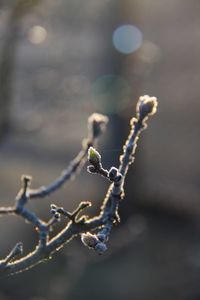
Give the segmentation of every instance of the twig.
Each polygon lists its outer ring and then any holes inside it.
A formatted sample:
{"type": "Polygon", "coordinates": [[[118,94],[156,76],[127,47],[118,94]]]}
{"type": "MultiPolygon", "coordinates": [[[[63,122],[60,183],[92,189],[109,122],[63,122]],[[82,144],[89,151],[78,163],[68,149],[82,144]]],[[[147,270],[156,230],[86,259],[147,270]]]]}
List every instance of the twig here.
{"type": "Polygon", "coordinates": [[[57,190],[64,184],[69,180],[74,177],[75,174],[78,173],[83,166],[85,162],[87,157],[87,153],[89,148],[94,145],[99,137],[104,131],[108,122],[108,118],[105,116],[100,114],[94,113],[88,119],[88,138],[84,139],[82,144],[82,148],[78,155],[73,159],[69,165],[54,182],[47,186],[43,186],[37,189],[29,191],[29,195],[30,199],[38,198],[42,198],[47,196],[57,190]]]}
{"type": "MultiPolygon", "coordinates": [[[[111,230],[114,224],[118,224],[120,221],[118,210],[119,205],[124,196],[123,188],[128,169],[133,160],[138,139],[142,130],[146,128],[146,122],[149,116],[156,112],[157,105],[157,101],[155,97],[144,96],[139,98],[136,110],[136,118],[131,120],[131,130],[127,140],[123,149],[123,153],[120,158],[120,164],[118,168],[112,167],[109,171],[103,169],[101,162],[101,156],[95,149],[90,147],[88,153],[88,159],[91,164],[89,172],[93,166],[93,173],[97,173],[107,178],[112,182],[109,188],[106,196],[104,200],[98,216],[89,219],[87,216],[78,217],[81,211],[92,204],[88,202],[81,202],[75,210],[71,213],[61,207],[57,207],[55,204],[51,206],[51,212],[54,216],[47,222],[42,221],[32,212],[25,208],[25,205],[30,198],[37,194],[38,197],[43,197],[43,193],[38,192],[34,194],[30,190],[30,178],[24,176],[22,187],[16,199],[16,204],[15,209],[11,208],[1,208],[2,213],[8,213],[17,214],[33,224],[39,233],[39,241],[34,251],[19,259],[16,258],[20,251],[15,250],[19,248],[15,246],[8,256],[0,262],[0,274],[7,275],[13,274],[27,270],[47,259],[53,255],[55,251],[61,249],[64,245],[77,236],[81,234],[81,239],[84,245],[100,254],[104,253],[107,249],[106,241],[108,241],[111,230]],[[61,216],[69,218],[68,224],[56,236],[49,240],[49,232],[56,222],[61,221],[61,216]],[[102,173],[101,169],[105,170],[102,173]]],[[[100,123],[104,127],[106,122],[97,122],[93,115],[93,122],[89,122],[89,129],[93,128],[89,135],[89,141],[96,139],[99,134],[102,130],[100,123]]],[[[55,189],[45,187],[46,193],[54,191],[62,185],[57,184],[55,189]]],[[[75,163],[76,168],[72,168],[74,173],[77,169],[77,163],[75,163]]],[[[87,143],[86,151],[90,145],[87,143]]],[[[82,160],[79,160],[79,166],[82,160]]]]}

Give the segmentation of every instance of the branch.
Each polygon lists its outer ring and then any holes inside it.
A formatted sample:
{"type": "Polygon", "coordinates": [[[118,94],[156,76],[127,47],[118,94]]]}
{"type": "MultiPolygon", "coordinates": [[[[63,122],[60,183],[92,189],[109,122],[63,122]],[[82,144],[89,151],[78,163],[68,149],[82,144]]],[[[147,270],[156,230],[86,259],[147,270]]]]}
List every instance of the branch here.
{"type": "MultiPolygon", "coordinates": [[[[93,113],[88,119],[88,137],[82,140],[82,148],[76,157],[72,160],[67,168],[63,170],[60,176],[47,186],[42,186],[36,189],[28,189],[28,195],[29,199],[42,198],[49,196],[52,193],[56,191],[62,187],[66,182],[75,177],[75,176],[82,168],[87,158],[87,154],[88,150],[91,146],[96,145],[98,139],[105,130],[108,122],[108,118],[101,114],[93,113]]],[[[7,214],[12,212],[14,208],[10,207],[11,208],[0,208],[0,214],[7,214]]]]}
{"type": "Polygon", "coordinates": [[[19,243],[17,243],[11,251],[4,260],[1,261],[2,264],[6,266],[9,262],[11,262],[17,258],[17,257],[23,253],[23,245],[20,241],[19,243]]]}
{"type": "Polygon", "coordinates": [[[29,191],[29,196],[31,199],[36,198],[42,198],[48,196],[52,193],[57,190],[61,187],[69,180],[72,178],[80,171],[84,164],[86,160],[87,154],[88,149],[93,145],[95,145],[97,140],[101,134],[105,131],[106,126],[108,122],[108,118],[105,116],[100,114],[94,113],[88,119],[88,137],[82,141],[82,148],[78,155],[74,158],[66,169],[62,171],[61,175],[53,182],[47,186],[43,186],[37,189],[29,191]]]}
{"type": "MultiPolygon", "coordinates": [[[[118,224],[120,221],[118,210],[120,202],[124,197],[124,183],[130,164],[133,162],[137,143],[140,133],[147,127],[146,122],[149,116],[153,115],[156,111],[157,105],[157,101],[155,97],[144,96],[140,97],[136,109],[136,118],[131,120],[131,129],[127,140],[123,148],[123,153],[120,158],[120,164],[118,168],[112,167],[108,170],[103,169],[100,155],[93,147],[89,147],[89,142],[85,150],[89,148],[88,155],[88,159],[91,165],[89,169],[90,172],[99,174],[110,180],[111,183],[98,215],[93,218],[89,218],[85,216],[78,217],[81,211],[92,204],[89,202],[81,202],[75,210],[71,213],[61,207],[57,207],[55,204],[51,205],[52,218],[47,222],[42,221],[32,212],[25,208],[27,201],[32,197],[33,193],[30,189],[30,178],[26,176],[22,178],[22,187],[16,199],[16,203],[15,210],[8,208],[9,213],[14,213],[20,215],[26,220],[32,223],[39,232],[39,241],[34,251],[19,259],[15,259],[19,252],[15,250],[16,246],[4,260],[0,261],[0,274],[7,275],[13,274],[27,270],[49,258],[71,240],[80,234],[81,240],[85,246],[96,251],[99,254],[103,254],[107,249],[106,241],[108,241],[110,233],[114,224],[118,224]],[[68,218],[69,221],[62,231],[49,240],[49,232],[57,222],[61,221],[62,216],[68,218]]],[[[93,115],[92,122],[89,122],[89,129],[93,128],[89,135],[89,141],[94,140],[99,134],[100,127],[93,115]]],[[[56,189],[46,188],[46,190],[51,192],[56,189]]],[[[38,197],[43,197],[43,194],[38,193],[38,197]]],[[[5,214],[6,207],[1,211],[5,214]]],[[[107,122],[103,122],[103,127],[107,122]]],[[[77,167],[72,169],[77,171],[77,167]]]]}
{"type": "MultiPolygon", "coordinates": [[[[91,164],[88,168],[89,173],[96,173],[108,178],[113,182],[110,186],[101,208],[101,212],[99,218],[103,220],[103,225],[102,229],[98,232],[97,237],[99,237],[100,242],[105,242],[108,240],[110,232],[112,228],[113,224],[117,224],[121,221],[118,213],[118,209],[120,202],[125,196],[124,191],[124,184],[125,180],[129,167],[134,161],[135,152],[137,145],[138,140],[140,135],[143,130],[147,128],[147,124],[146,123],[149,117],[157,112],[157,99],[154,97],[150,97],[147,95],[140,97],[137,103],[136,110],[136,118],[132,118],[130,122],[131,129],[128,137],[123,148],[123,153],[120,157],[120,164],[118,168],[112,167],[108,170],[102,172],[102,170],[101,155],[95,149],[91,148],[89,150],[88,159],[91,164]]],[[[91,248],[90,242],[88,247],[91,248]]],[[[86,242],[82,241],[86,244],[86,242]]]]}

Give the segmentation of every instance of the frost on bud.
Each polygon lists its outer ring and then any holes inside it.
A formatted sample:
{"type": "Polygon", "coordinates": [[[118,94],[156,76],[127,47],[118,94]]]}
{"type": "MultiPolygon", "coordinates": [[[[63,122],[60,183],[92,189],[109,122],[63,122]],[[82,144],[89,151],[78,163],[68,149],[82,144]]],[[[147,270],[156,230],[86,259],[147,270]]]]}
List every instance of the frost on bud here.
{"type": "Polygon", "coordinates": [[[91,138],[97,138],[105,131],[107,123],[108,123],[108,117],[107,117],[104,115],[96,113],[93,113],[88,119],[88,127],[91,138]]]}
{"type": "Polygon", "coordinates": [[[30,187],[31,182],[32,178],[31,176],[27,175],[22,175],[21,178],[22,183],[23,187],[25,190],[29,187],[30,187]]]}
{"type": "Polygon", "coordinates": [[[51,204],[51,213],[55,219],[55,220],[60,221],[61,219],[61,213],[63,212],[63,208],[57,207],[55,204],[51,204]]]}
{"type": "Polygon", "coordinates": [[[117,175],[118,171],[118,169],[114,167],[110,167],[112,168],[109,170],[108,176],[111,181],[113,181],[117,175]]]}
{"type": "Polygon", "coordinates": [[[100,255],[102,255],[107,249],[107,248],[106,244],[102,242],[98,242],[95,247],[94,250],[100,255]]]}
{"type": "Polygon", "coordinates": [[[151,97],[147,95],[144,95],[139,98],[136,108],[137,116],[138,118],[143,119],[147,117],[156,113],[158,104],[157,99],[156,97],[151,97]]]}
{"type": "Polygon", "coordinates": [[[85,246],[89,247],[87,248],[93,248],[93,250],[99,241],[96,235],[91,234],[91,233],[88,232],[86,233],[81,234],[81,240],[85,246]]]}
{"type": "Polygon", "coordinates": [[[115,182],[120,182],[122,180],[122,176],[123,175],[119,174],[115,177],[115,182]]]}
{"type": "Polygon", "coordinates": [[[101,160],[101,156],[97,150],[92,147],[90,147],[88,151],[88,160],[93,166],[98,167],[100,166],[101,160]]]}
{"type": "Polygon", "coordinates": [[[87,201],[84,201],[80,203],[78,207],[78,211],[82,210],[88,207],[91,207],[92,206],[91,202],[87,201]]]}
{"type": "Polygon", "coordinates": [[[81,234],[81,240],[85,246],[96,251],[99,255],[103,254],[107,249],[107,248],[106,244],[99,239],[97,235],[92,234],[89,232],[81,234]]]}
{"type": "Polygon", "coordinates": [[[56,205],[55,204],[51,204],[50,209],[51,212],[54,216],[57,212],[57,208],[58,209],[56,205]]]}
{"type": "Polygon", "coordinates": [[[50,207],[52,211],[53,209],[53,211],[57,209],[57,206],[55,204],[51,204],[50,207]]]}
{"type": "Polygon", "coordinates": [[[54,217],[56,220],[60,220],[61,218],[60,213],[56,212],[54,213],[54,217]]]}

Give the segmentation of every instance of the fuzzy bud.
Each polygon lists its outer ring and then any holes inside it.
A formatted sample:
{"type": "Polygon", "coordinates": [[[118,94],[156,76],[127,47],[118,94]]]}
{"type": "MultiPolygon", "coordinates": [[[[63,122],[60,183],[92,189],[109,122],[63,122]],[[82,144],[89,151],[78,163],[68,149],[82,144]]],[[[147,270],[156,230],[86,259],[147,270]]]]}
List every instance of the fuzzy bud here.
{"type": "Polygon", "coordinates": [[[57,211],[56,209],[51,209],[51,213],[54,215],[57,211]]]}
{"type": "Polygon", "coordinates": [[[50,208],[51,214],[55,215],[56,212],[57,214],[57,206],[53,204],[51,204],[50,208]]]}
{"type": "Polygon", "coordinates": [[[116,183],[121,181],[122,179],[122,175],[120,173],[115,177],[115,181],[116,183]]]}
{"type": "Polygon", "coordinates": [[[91,233],[88,232],[86,233],[81,234],[81,240],[85,246],[89,247],[87,248],[93,248],[93,250],[99,241],[96,235],[91,234],[91,233]]]}
{"type": "Polygon", "coordinates": [[[102,255],[107,249],[107,248],[106,244],[102,242],[98,242],[95,247],[94,250],[100,255],[102,255]]]}
{"type": "Polygon", "coordinates": [[[107,123],[108,123],[108,117],[107,117],[104,115],[96,113],[93,113],[88,119],[88,126],[89,132],[91,136],[91,138],[97,138],[105,131],[107,123]]]}
{"type": "Polygon", "coordinates": [[[113,181],[115,178],[118,172],[118,169],[114,167],[110,167],[112,168],[109,170],[108,176],[111,181],[113,181]]]}
{"type": "Polygon", "coordinates": [[[56,212],[54,214],[54,218],[59,221],[60,219],[60,213],[56,212]]]}
{"type": "Polygon", "coordinates": [[[82,201],[79,205],[79,209],[83,210],[84,209],[88,207],[91,207],[92,206],[91,202],[87,201],[82,201]]]}
{"type": "Polygon", "coordinates": [[[27,175],[22,175],[21,178],[22,181],[24,185],[25,185],[29,186],[31,182],[32,178],[31,176],[27,175]]]}
{"type": "Polygon", "coordinates": [[[91,147],[90,147],[88,151],[88,161],[93,165],[96,167],[100,165],[101,161],[101,156],[97,150],[95,148],[91,147]]]}
{"type": "Polygon", "coordinates": [[[56,210],[57,208],[58,207],[54,204],[52,204],[50,205],[51,209],[52,210],[56,210]]]}
{"type": "Polygon", "coordinates": [[[151,97],[147,95],[143,95],[145,96],[141,96],[139,99],[136,107],[137,117],[143,119],[146,117],[147,117],[156,113],[157,109],[158,102],[156,97],[151,97]]]}

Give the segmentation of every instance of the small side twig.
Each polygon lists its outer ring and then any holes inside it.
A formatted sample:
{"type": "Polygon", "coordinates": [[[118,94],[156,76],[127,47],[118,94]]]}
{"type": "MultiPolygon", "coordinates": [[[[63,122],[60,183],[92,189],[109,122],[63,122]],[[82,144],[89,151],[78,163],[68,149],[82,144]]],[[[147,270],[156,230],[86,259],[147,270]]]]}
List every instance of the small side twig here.
{"type": "Polygon", "coordinates": [[[38,198],[42,198],[48,196],[60,188],[68,181],[76,175],[81,169],[86,161],[88,149],[92,146],[96,144],[97,141],[100,136],[105,130],[106,126],[108,122],[108,118],[105,116],[101,114],[93,113],[88,119],[88,136],[85,140],[84,138],[82,144],[82,148],[81,150],[75,158],[71,161],[69,165],[66,169],[62,171],[61,175],[53,182],[47,186],[41,186],[40,188],[32,190],[29,191],[29,195],[30,199],[38,198]]]}
{"type": "Polygon", "coordinates": [[[4,265],[6,265],[14,260],[19,256],[23,254],[23,244],[20,242],[18,242],[7,256],[3,261],[2,259],[1,263],[4,265]]]}
{"type": "Polygon", "coordinates": [[[56,219],[60,219],[61,214],[62,215],[66,217],[74,223],[82,222],[83,221],[83,217],[80,219],[78,219],[78,214],[79,216],[80,212],[86,208],[91,206],[91,202],[85,201],[83,202],[81,202],[75,210],[71,213],[67,211],[62,207],[59,207],[54,204],[51,205],[51,212],[54,216],[56,219]]]}

